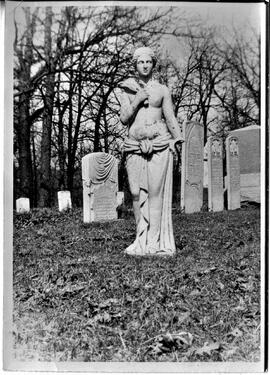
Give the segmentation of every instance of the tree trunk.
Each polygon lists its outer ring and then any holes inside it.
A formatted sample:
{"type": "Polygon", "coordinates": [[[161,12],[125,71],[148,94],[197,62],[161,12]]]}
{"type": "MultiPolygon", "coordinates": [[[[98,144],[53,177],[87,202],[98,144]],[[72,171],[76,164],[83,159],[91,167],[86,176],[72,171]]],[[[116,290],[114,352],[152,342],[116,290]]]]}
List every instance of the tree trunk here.
{"type": "Polygon", "coordinates": [[[36,153],[35,144],[34,135],[32,135],[32,146],[33,164],[33,207],[37,207],[37,168],[36,157],[36,153]]]}
{"type": "Polygon", "coordinates": [[[60,73],[59,73],[57,90],[58,92],[57,105],[58,103],[58,140],[57,138],[58,144],[58,148],[59,170],[59,176],[58,187],[61,191],[66,189],[65,173],[65,163],[64,142],[64,131],[63,116],[65,111],[66,105],[64,103],[63,108],[61,108],[60,93],[60,73]]]}
{"type": "Polygon", "coordinates": [[[15,117],[14,126],[17,137],[19,160],[18,158],[19,168],[18,174],[19,178],[19,197],[26,197],[30,199],[30,204],[32,205],[33,184],[32,175],[31,141],[31,128],[32,122],[30,118],[30,95],[27,91],[29,88],[29,84],[31,76],[31,68],[33,57],[32,43],[35,27],[35,16],[33,16],[31,20],[30,12],[30,8],[27,7],[24,9],[26,22],[26,30],[25,37],[23,41],[24,47],[18,43],[17,36],[17,32],[16,34],[14,46],[18,59],[20,67],[20,75],[18,78],[19,82],[19,91],[24,92],[19,98],[17,105],[17,112],[15,117]]]}
{"type": "Polygon", "coordinates": [[[75,126],[73,139],[71,153],[70,152],[69,166],[68,177],[69,183],[68,187],[71,192],[73,189],[74,170],[76,157],[76,153],[78,145],[78,139],[81,122],[82,112],[82,80],[81,67],[79,67],[79,71],[77,80],[78,82],[78,94],[77,115],[76,124],[75,126]]]}
{"type": "Polygon", "coordinates": [[[63,118],[61,114],[59,112],[58,123],[59,132],[58,135],[58,148],[59,168],[59,181],[58,186],[60,190],[64,190],[66,189],[65,176],[65,157],[64,152],[63,133],[63,118]]]}
{"type": "Polygon", "coordinates": [[[100,138],[100,132],[101,120],[102,116],[107,104],[107,100],[112,90],[110,88],[106,94],[103,93],[102,103],[101,103],[95,122],[94,141],[94,152],[97,152],[101,151],[100,138]]]}
{"type": "Polygon", "coordinates": [[[29,108],[30,104],[29,100],[29,96],[23,94],[20,98],[18,109],[19,109],[18,116],[19,114],[19,123],[18,128],[20,128],[17,134],[18,138],[19,154],[19,171],[20,189],[19,187],[20,196],[29,198],[32,206],[32,202],[33,198],[32,195],[33,191],[32,186],[32,166],[31,149],[30,132],[29,115],[29,108]]]}
{"type": "Polygon", "coordinates": [[[109,141],[108,128],[108,124],[106,116],[106,108],[103,113],[104,129],[104,150],[107,154],[109,151],[109,141]]]}
{"type": "Polygon", "coordinates": [[[94,140],[94,152],[99,152],[100,150],[100,123],[101,117],[99,113],[98,115],[95,122],[94,140]]]}
{"type": "Polygon", "coordinates": [[[71,69],[70,75],[69,96],[69,111],[68,132],[68,156],[67,177],[67,185],[69,190],[71,191],[73,187],[73,178],[71,162],[72,156],[72,140],[73,120],[73,104],[72,100],[73,92],[73,72],[71,69]]]}
{"type": "MultiPolygon", "coordinates": [[[[50,165],[51,161],[51,142],[52,120],[53,109],[54,93],[54,74],[49,73],[45,80],[44,112],[43,117],[43,124],[41,146],[41,179],[40,192],[39,207],[51,207],[51,169],[50,165]]],[[[52,69],[52,57],[51,59],[52,43],[51,31],[52,25],[52,11],[51,7],[46,7],[45,32],[45,44],[44,49],[47,65],[50,72],[52,69]]]]}

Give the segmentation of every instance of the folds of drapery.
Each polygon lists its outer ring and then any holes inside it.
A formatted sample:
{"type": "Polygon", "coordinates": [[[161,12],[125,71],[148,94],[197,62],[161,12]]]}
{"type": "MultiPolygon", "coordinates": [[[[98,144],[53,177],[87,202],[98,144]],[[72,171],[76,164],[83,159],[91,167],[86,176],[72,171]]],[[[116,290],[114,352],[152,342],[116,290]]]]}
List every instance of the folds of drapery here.
{"type": "Polygon", "coordinates": [[[161,151],[169,147],[169,141],[171,140],[171,136],[169,133],[162,136],[157,137],[152,140],[146,139],[140,140],[142,141],[137,141],[133,139],[127,138],[124,143],[123,146],[123,151],[127,153],[134,153],[139,154],[150,155],[151,153],[161,151]]]}
{"type": "Polygon", "coordinates": [[[93,153],[85,156],[82,160],[82,171],[83,181],[85,186],[89,187],[93,185],[99,185],[104,184],[107,180],[111,180],[112,182],[116,182],[113,171],[118,160],[112,155],[101,152],[96,152],[98,153],[93,153]]]}
{"type": "Polygon", "coordinates": [[[156,254],[169,255],[173,255],[175,251],[175,245],[173,233],[171,210],[172,200],[172,182],[173,156],[169,149],[169,142],[172,136],[168,135],[158,137],[153,140],[147,140],[138,141],[131,139],[126,140],[123,148],[135,162],[134,169],[138,175],[139,185],[139,194],[140,216],[139,222],[137,228],[136,240],[126,249],[126,254],[141,255],[152,255],[156,254]],[[149,183],[155,183],[155,181],[149,181],[149,175],[151,168],[155,167],[156,163],[160,163],[160,167],[164,169],[160,171],[164,176],[159,187],[161,191],[160,197],[161,213],[160,221],[158,230],[154,238],[149,238],[149,229],[151,225],[151,216],[154,214],[150,211],[149,200],[149,183]]]}

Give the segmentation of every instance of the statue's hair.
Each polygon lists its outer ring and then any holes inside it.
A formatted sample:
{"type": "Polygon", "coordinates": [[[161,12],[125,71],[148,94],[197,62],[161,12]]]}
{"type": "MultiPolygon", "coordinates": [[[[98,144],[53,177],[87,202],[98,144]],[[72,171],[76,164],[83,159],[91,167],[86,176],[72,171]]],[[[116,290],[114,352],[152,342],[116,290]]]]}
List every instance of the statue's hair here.
{"type": "Polygon", "coordinates": [[[140,47],[135,50],[133,56],[133,63],[135,67],[137,62],[137,61],[140,56],[144,54],[145,54],[149,55],[152,59],[153,63],[153,67],[155,67],[157,62],[157,59],[153,50],[149,47],[140,47]]]}

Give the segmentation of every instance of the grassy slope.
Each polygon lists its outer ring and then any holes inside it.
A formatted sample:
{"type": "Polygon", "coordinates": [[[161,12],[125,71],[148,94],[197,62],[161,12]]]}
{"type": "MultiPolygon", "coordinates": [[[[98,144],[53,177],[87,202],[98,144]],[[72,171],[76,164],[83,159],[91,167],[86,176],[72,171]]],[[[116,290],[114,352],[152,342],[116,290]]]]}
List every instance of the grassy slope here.
{"type": "Polygon", "coordinates": [[[174,212],[173,218],[177,255],[171,259],[157,258],[136,258],[123,255],[123,250],[134,239],[134,223],[133,219],[83,225],[81,209],[63,214],[51,210],[35,211],[28,215],[16,215],[14,235],[14,346],[17,359],[100,361],[253,361],[259,360],[260,308],[260,244],[259,235],[260,229],[259,210],[253,208],[217,213],[202,213],[187,215],[174,212]]]}

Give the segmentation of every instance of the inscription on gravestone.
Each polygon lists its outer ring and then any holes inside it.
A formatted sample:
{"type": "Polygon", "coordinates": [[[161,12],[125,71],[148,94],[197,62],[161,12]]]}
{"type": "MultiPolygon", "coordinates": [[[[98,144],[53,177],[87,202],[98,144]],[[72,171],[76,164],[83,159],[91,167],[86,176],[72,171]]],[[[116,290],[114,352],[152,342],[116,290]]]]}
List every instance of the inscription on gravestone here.
{"type": "Polygon", "coordinates": [[[117,202],[118,180],[118,166],[117,159],[111,155],[101,152],[100,152],[87,155],[82,158],[82,168],[83,190],[83,215],[85,224],[86,223],[97,221],[117,219],[117,202]]]}
{"type": "Polygon", "coordinates": [[[223,150],[222,139],[218,137],[210,137],[208,145],[209,149],[208,150],[208,207],[210,211],[222,211],[224,208],[223,183],[223,150]]]}
{"type": "Polygon", "coordinates": [[[101,186],[95,190],[93,194],[94,196],[93,203],[94,219],[95,221],[106,220],[112,220],[117,218],[117,213],[116,209],[117,205],[116,199],[117,189],[115,183],[107,182],[102,186],[101,186]]]}
{"type": "Polygon", "coordinates": [[[229,210],[233,210],[239,208],[240,208],[240,174],[239,151],[239,147],[238,138],[234,136],[229,136],[226,140],[226,156],[227,178],[227,186],[228,208],[229,210]]]}
{"type": "Polygon", "coordinates": [[[182,162],[183,164],[181,176],[182,183],[181,190],[181,207],[187,213],[197,212],[201,210],[203,202],[203,173],[204,175],[203,160],[204,156],[203,141],[204,130],[201,124],[193,122],[187,122],[183,127],[185,142],[182,147],[182,162]]]}

